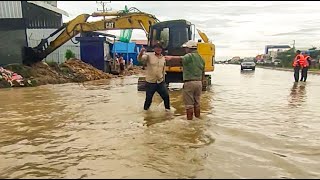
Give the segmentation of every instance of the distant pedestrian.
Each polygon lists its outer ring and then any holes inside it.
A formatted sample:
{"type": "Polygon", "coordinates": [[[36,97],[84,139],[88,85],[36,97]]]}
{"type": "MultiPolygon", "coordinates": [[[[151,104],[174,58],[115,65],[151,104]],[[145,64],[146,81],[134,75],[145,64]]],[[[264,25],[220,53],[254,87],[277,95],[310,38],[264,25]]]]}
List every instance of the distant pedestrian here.
{"type": "Polygon", "coordinates": [[[302,81],[306,82],[308,70],[311,64],[311,58],[308,53],[305,53],[304,56],[304,60],[303,64],[301,64],[302,71],[301,72],[301,77],[300,81],[302,81]]]}
{"type": "Polygon", "coordinates": [[[296,53],[296,55],[293,61],[294,72],[294,76],[295,82],[298,82],[299,80],[299,72],[301,68],[301,64],[304,64],[304,56],[302,55],[300,50],[297,50],[296,53]]]}
{"type": "Polygon", "coordinates": [[[128,63],[128,68],[126,69],[131,70],[133,69],[133,59],[131,57],[130,60],[128,63]]]}
{"type": "Polygon", "coordinates": [[[124,67],[125,67],[123,56],[121,53],[119,57],[120,70],[120,74],[124,74],[123,73],[125,69],[124,67]]]}

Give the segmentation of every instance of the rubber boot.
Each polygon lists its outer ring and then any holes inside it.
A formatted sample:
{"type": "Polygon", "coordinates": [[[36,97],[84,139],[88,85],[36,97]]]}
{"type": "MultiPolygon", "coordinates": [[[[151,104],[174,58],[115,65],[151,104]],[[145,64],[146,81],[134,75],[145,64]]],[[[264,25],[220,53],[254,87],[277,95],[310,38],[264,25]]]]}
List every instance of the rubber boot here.
{"type": "Polygon", "coordinates": [[[194,107],[194,113],[196,118],[200,118],[200,107],[194,107]]]}
{"type": "Polygon", "coordinates": [[[193,109],[187,109],[186,112],[187,116],[187,120],[192,120],[193,118],[193,109]]]}

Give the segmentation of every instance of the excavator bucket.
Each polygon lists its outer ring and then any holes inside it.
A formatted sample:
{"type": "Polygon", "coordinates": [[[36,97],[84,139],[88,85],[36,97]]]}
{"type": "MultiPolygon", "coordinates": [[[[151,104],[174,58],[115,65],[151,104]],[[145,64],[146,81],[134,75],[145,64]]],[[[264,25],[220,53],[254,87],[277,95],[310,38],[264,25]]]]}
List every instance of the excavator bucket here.
{"type": "Polygon", "coordinates": [[[43,58],[37,53],[36,52],[33,48],[29,47],[24,47],[23,52],[23,64],[27,65],[31,65],[37,62],[39,62],[43,60],[43,58]]]}

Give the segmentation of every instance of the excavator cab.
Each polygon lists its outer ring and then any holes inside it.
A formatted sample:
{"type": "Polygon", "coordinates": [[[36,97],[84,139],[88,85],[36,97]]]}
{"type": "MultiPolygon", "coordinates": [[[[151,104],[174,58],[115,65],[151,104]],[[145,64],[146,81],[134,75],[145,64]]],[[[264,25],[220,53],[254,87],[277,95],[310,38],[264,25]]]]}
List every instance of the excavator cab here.
{"type": "Polygon", "coordinates": [[[165,52],[164,50],[165,55],[178,55],[180,56],[185,54],[185,50],[181,47],[183,43],[187,42],[187,41],[192,39],[191,23],[185,20],[173,20],[171,21],[166,21],[157,23],[150,27],[149,39],[148,44],[148,50],[152,51],[151,50],[154,45],[157,41],[162,41],[164,44],[165,52]]]}
{"type": "MultiPolygon", "coordinates": [[[[192,24],[185,20],[173,20],[169,21],[166,21],[158,23],[152,26],[151,27],[149,39],[149,47],[153,47],[154,43],[161,40],[164,44],[164,55],[178,56],[182,56],[186,54],[185,50],[181,47],[184,43],[192,39],[192,24]]],[[[168,86],[170,82],[182,82],[183,78],[182,73],[182,63],[175,64],[174,65],[172,61],[168,61],[167,64],[166,76],[165,79],[168,86]],[[179,69],[179,72],[171,71],[170,66],[174,66],[179,69]]]]}
{"type": "MultiPolygon", "coordinates": [[[[167,21],[159,22],[150,26],[150,30],[148,36],[148,41],[147,52],[152,52],[154,46],[158,41],[162,41],[164,48],[163,55],[182,56],[186,54],[185,50],[181,47],[184,43],[192,39],[193,35],[192,30],[192,24],[185,20],[173,20],[167,21]]],[[[167,61],[166,73],[165,80],[167,85],[172,82],[182,82],[183,80],[182,67],[181,63],[177,64],[173,64],[172,62],[167,61]],[[172,69],[180,69],[177,71],[172,71],[170,66],[177,66],[172,69]]],[[[145,83],[146,85],[145,77],[139,77],[138,82],[138,91],[145,91],[145,83]]]]}
{"type": "MultiPolygon", "coordinates": [[[[169,21],[166,21],[153,24],[150,28],[148,39],[148,46],[147,51],[150,52],[157,41],[162,41],[164,45],[164,50],[163,54],[173,56],[182,56],[186,54],[185,49],[181,47],[187,41],[195,39],[195,29],[194,25],[189,22],[185,20],[173,20],[169,21]]],[[[198,42],[198,51],[205,61],[206,65],[206,72],[213,71],[214,57],[214,52],[215,48],[213,44],[209,41],[205,34],[198,31],[199,35],[200,35],[204,42],[198,42]]],[[[179,83],[183,82],[183,71],[182,62],[167,61],[165,80],[168,87],[170,83],[179,83]]],[[[138,81],[138,91],[145,91],[145,77],[140,77],[138,81]]],[[[206,90],[206,87],[211,84],[211,75],[206,75],[205,83],[203,83],[203,90],[206,90]]]]}

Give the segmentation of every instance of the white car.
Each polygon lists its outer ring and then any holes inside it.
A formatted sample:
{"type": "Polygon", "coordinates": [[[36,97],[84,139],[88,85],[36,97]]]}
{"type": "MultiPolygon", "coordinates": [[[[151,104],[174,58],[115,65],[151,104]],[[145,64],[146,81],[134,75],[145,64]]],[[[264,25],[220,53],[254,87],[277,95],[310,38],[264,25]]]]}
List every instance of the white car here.
{"type": "Polygon", "coordinates": [[[241,71],[245,69],[250,69],[254,71],[256,66],[256,63],[252,60],[244,60],[241,64],[241,71]]]}

